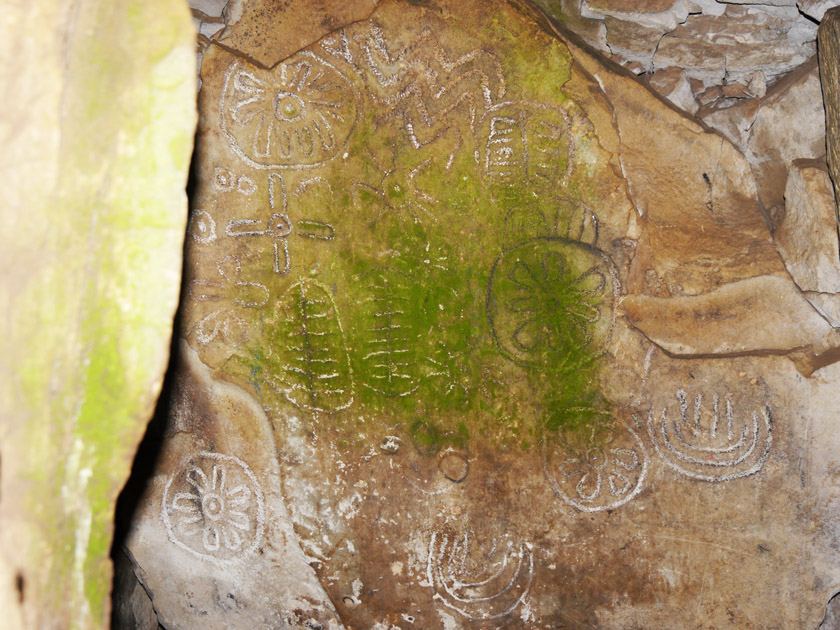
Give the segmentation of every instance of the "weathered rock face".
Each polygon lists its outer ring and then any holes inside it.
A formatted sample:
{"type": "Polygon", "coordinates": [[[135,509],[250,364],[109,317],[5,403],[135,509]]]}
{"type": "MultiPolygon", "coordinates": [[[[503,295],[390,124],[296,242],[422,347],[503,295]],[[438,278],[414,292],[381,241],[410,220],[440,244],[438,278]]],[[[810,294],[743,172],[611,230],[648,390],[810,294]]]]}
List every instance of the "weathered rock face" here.
{"type": "MultiPolygon", "coordinates": [[[[241,50],[208,46],[202,63],[197,187],[189,226],[182,355],[167,437],[127,546],[165,628],[310,628],[458,630],[486,628],[745,628],[817,626],[840,571],[833,553],[837,499],[831,411],[837,395],[836,330],[787,272],[791,239],[774,242],[761,211],[752,165],[730,141],[667,106],[645,86],[532,20],[525,6],[480,0],[415,4],[385,0],[374,9],[351,3],[320,21],[332,28],[263,67],[253,61],[272,49],[242,30],[241,50]]],[[[650,2],[651,16],[669,12],[677,4],[650,2]]],[[[257,8],[236,23],[260,24],[257,8]]]]}
{"type": "Polygon", "coordinates": [[[107,628],[114,504],[130,470],[132,457],[154,407],[168,359],[173,317],[178,300],[187,202],[184,192],[195,123],[193,34],[186,4],[168,1],[68,3],[39,0],[5,5],[0,37],[4,95],[0,102],[0,134],[3,138],[3,229],[0,233],[0,465],[0,624],[4,629],[65,628],[107,628]]]}
{"type": "Polygon", "coordinates": [[[758,72],[769,78],[781,76],[804,62],[815,53],[816,26],[811,19],[820,20],[827,7],[837,2],[802,2],[799,8],[794,0],[771,0],[722,3],[713,0],[629,2],[625,0],[537,0],[536,4],[599,50],[610,53],[616,60],[637,73],[678,67],[706,87],[725,83],[749,83],[758,72]]]}

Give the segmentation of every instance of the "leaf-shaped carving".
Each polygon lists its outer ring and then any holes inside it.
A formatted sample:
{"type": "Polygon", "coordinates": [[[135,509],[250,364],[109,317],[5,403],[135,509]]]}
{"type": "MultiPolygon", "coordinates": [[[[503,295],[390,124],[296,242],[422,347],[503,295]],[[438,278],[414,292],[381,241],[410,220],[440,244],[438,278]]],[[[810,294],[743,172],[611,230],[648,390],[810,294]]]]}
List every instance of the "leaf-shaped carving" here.
{"type": "Polygon", "coordinates": [[[282,363],[277,374],[271,380],[288,401],[301,408],[315,411],[332,412],[349,407],[353,401],[353,383],[352,372],[338,311],[328,289],[316,281],[301,279],[288,288],[285,301],[286,311],[282,322],[283,332],[280,336],[282,363]]]}

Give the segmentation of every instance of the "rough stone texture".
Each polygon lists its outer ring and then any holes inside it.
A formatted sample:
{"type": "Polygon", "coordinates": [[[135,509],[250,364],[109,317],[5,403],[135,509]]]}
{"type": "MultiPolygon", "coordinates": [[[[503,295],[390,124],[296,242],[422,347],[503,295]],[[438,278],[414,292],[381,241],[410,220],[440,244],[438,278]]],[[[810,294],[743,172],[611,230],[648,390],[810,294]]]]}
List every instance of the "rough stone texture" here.
{"type": "Polygon", "coordinates": [[[796,160],[792,165],[785,192],[785,212],[783,220],[773,234],[774,242],[793,280],[802,290],[826,293],[840,293],[840,250],[838,242],[837,212],[832,184],[825,162],[814,160],[796,160]]]}
{"type": "Polygon", "coordinates": [[[704,293],[726,283],[766,273],[786,274],[755,201],[755,184],[748,162],[729,142],[662,104],[653,94],[641,88],[634,79],[602,70],[595,59],[582,52],[576,60],[594,76],[609,99],[621,147],[619,161],[637,212],[645,223],[645,229],[639,238],[629,278],[628,292],[663,296],[704,293]]]}
{"type": "Polygon", "coordinates": [[[135,569],[124,550],[119,550],[114,560],[114,605],[111,618],[111,630],[159,630],[160,626],[151,599],[135,575],[135,569]]]}
{"type": "Polygon", "coordinates": [[[649,79],[649,85],[657,92],[679,108],[692,114],[696,113],[700,106],[691,89],[689,80],[685,72],[677,68],[670,68],[653,73],[649,79]]]}
{"type": "Polygon", "coordinates": [[[674,66],[682,68],[692,77],[702,79],[706,84],[719,83],[725,79],[740,78],[757,71],[773,74],[785,73],[808,60],[815,52],[815,27],[806,20],[801,25],[796,9],[772,11],[768,7],[759,10],[730,6],[722,16],[708,15],[689,16],[684,23],[663,37],[653,58],[653,66],[658,68],[674,66]]]}
{"type": "MultiPolygon", "coordinates": [[[[665,104],[643,84],[559,35],[530,7],[487,0],[411,3],[383,0],[369,17],[332,31],[269,68],[253,63],[254,53],[210,45],[202,63],[197,183],[189,226],[182,336],[185,344],[167,437],[128,546],[166,628],[215,627],[403,630],[707,628],[817,627],[840,576],[837,471],[838,333],[812,304],[827,294],[801,294],[784,267],[762,215],[752,166],[731,142],[665,104]]],[[[626,22],[618,4],[600,2],[587,9],[626,22]]],[[[732,82],[723,100],[747,94],[732,82]]],[[[652,2],[650,27],[666,10],[652,2]]]]}
{"type": "Polygon", "coordinates": [[[832,328],[808,303],[790,280],[774,276],[764,276],[729,284],[702,296],[660,298],[641,295],[628,296],[622,303],[630,321],[655,343],[673,355],[734,355],[763,350],[785,352],[800,348],[833,333],[832,328]]]}
{"type": "Polygon", "coordinates": [[[257,401],[236,386],[215,380],[190,348],[182,348],[180,376],[171,404],[174,413],[158,461],[158,474],[151,480],[139,519],[140,525],[126,542],[134,563],[141,567],[138,576],[154,602],[161,624],[168,630],[188,630],[199,626],[211,630],[241,627],[244,620],[250,628],[340,627],[333,608],[301,551],[281,494],[281,477],[274,450],[271,424],[257,401]],[[235,570],[241,556],[248,558],[245,570],[235,570]],[[172,567],[189,567],[188,571],[172,571],[172,567]],[[228,454],[236,453],[246,460],[228,454]]]}
{"type": "Polygon", "coordinates": [[[184,191],[195,123],[193,33],[187,4],[168,1],[66,3],[46,1],[13,2],[4,7],[0,44],[5,96],[0,103],[0,135],[3,139],[3,229],[0,235],[0,310],[3,332],[0,336],[0,605],[3,628],[107,628],[111,572],[109,559],[115,499],[129,473],[133,454],[154,406],[168,358],[173,315],[177,305],[187,204],[184,191]]]}
{"type": "Polygon", "coordinates": [[[798,0],[797,5],[800,11],[804,14],[818,21],[822,21],[825,13],[828,9],[838,5],[837,0],[798,0]]]}
{"type": "Polygon", "coordinates": [[[838,148],[838,139],[840,139],[840,65],[837,60],[840,56],[840,8],[834,8],[827,13],[819,31],[820,50],[819,65],[825,110],[826,152],[827,163],[834,183],[835,198],[840,200],[840,148],[838,148]]]}
{"type": "Polygon", "coordinates": [[[784,189],[788,171],[794,160],[819,158],[825,155],[825,113],[821,96],[818,67],[815,58],[791,74],[769,91],[761,101],[751,125],[749,138],[745,147],[745,154],[753,167],[762,203],[767,209],[783,204],[784,189]]]}
{"type": "MultiPolygon", "coordinates": [[[[724,3],[711,0],[648,2],[644,3],[604,0],[592,1],[536,0],[546,12],[597,49],[611,54],[616,61],[638,73],[677,67],[687,72],[690,78],[702,80],[705,87],[730,82],[747,82],[750,75],[759,71],[774,80],[807,60],[815,51],[816,25],[800,13],[794,0],[764,0],[760,2],[724,3]]],[[[825,11],[815,6],[813,12],[825,11]]]]}
{"type": "Polygon", "coordinates": [[[219,41],[247,55],[262,65],[269,67],[340,26],[369,16],[378,0],[343,0],[339,2],[327,0],[231,0],[228,10],[228,27],[223,33],[219,41]]]}

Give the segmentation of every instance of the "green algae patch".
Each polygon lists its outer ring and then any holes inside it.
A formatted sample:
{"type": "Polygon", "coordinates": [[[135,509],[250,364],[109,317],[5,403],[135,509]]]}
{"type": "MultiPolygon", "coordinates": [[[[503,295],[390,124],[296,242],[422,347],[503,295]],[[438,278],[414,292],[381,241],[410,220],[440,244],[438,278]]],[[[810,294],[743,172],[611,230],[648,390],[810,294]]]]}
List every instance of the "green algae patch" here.
{"type": "Polygon", "coordinates": [[[206,139],[201,149],[202,170],[214,176],[197,191],[193,221],[198,230],[213,224],[215,233],[192,231],[188,280],[199,298],[187,305],[187,334],[205,361],[261,399],[272,417],[299,416],[315,430],[330,433],[343,448],[362,449],[396,433],[427,454],[468,446],[475,440],[530,449],[548,434],[589,431],[609,418],[609,404],[599,392],[600,365],[612,338],[621,280],[610,253],[609,196],[617,187],[610,155],[590,140],[594,131],[583,106],[565,88],[572,78],[570,53],[563,43],[543,35],[511,7],[484,14],[474,5],[460,13],[386,2],[369,21],[348,26],[270,69],[256,67],[221,48],[211,47],[204,56],[201,101],[206,139]],[[292,89],[300,100],[293,119],[275,109],[292,89]],[[209,283],[226,287],[207,293],[209,283]]]}
{"type": "Polygon", "coordinates": [[[172,322],[180,285],[181,254],[186,216],[185,184],[195,120],[193,31],[186,6],[158,2],[84,3],[56,22],[67,30],[49,35],[63,47],[46,46],[60,57],[42,62],[44,72],[28,71],[52,98],[37,99],[40,118],[23,119],[19,136],[40,143],[40,179],[35,185],[22,176],[19,185],[25,190],[9,208],[17,229],[3,239],[3,269],[15,276],[2,296],[10,334],[4,336],[3,356],[11,358],[13,375],[4,375],[0,429],[4,481],[12,476],[22,494],[4,499],[3,512],[18,510],[18,524],[28,534],[7,557],[14,558],[27,589],[23,604],[37,617],[67,628],[107,628],[111,584],[110,553],[115,500],[128,475],[134,451],[152,411],[168,358],[172,322]],[[33,264],[24,264],[37,251],[33,264]]]}

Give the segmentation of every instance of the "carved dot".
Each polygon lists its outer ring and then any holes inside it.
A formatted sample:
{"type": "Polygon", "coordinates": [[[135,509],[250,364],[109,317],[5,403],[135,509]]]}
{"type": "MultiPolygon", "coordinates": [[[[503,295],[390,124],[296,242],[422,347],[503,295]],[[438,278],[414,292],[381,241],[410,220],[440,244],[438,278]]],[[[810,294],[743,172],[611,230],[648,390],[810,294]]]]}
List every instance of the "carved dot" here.
{"type": "Polygon", "coordinates": [[[467,477],[469,466],[467,458],[458,453],[450,452],[443,455],[439,462],[439,468],[441,472],[446,478],[455,483],[460,483],[467,477]]]}
{"type": "Polygon", "coordinates": [[[222,192],[226,192],[231,190],[235,183],[234,175],[228,170],[221,167],[217,167],[214,172],[214,185],[216,189],[222,192]]]}
{"type": "Polygon", "coordinates": [[[207,518],[214,521],[219,519],[224,511],[224,503],[222,498],[218,494],[212,493],[206,493],[202,500],[202,512],[207,518]]]}
{"type": "Polygon", "coordinates": [[[275,114],[278,119],[284,122],[291,122],[300,118],[304,115],[305,109],[304,101],[296,95],[289,92],[282,91],[277,93],[275,101],[275,114]]]}

